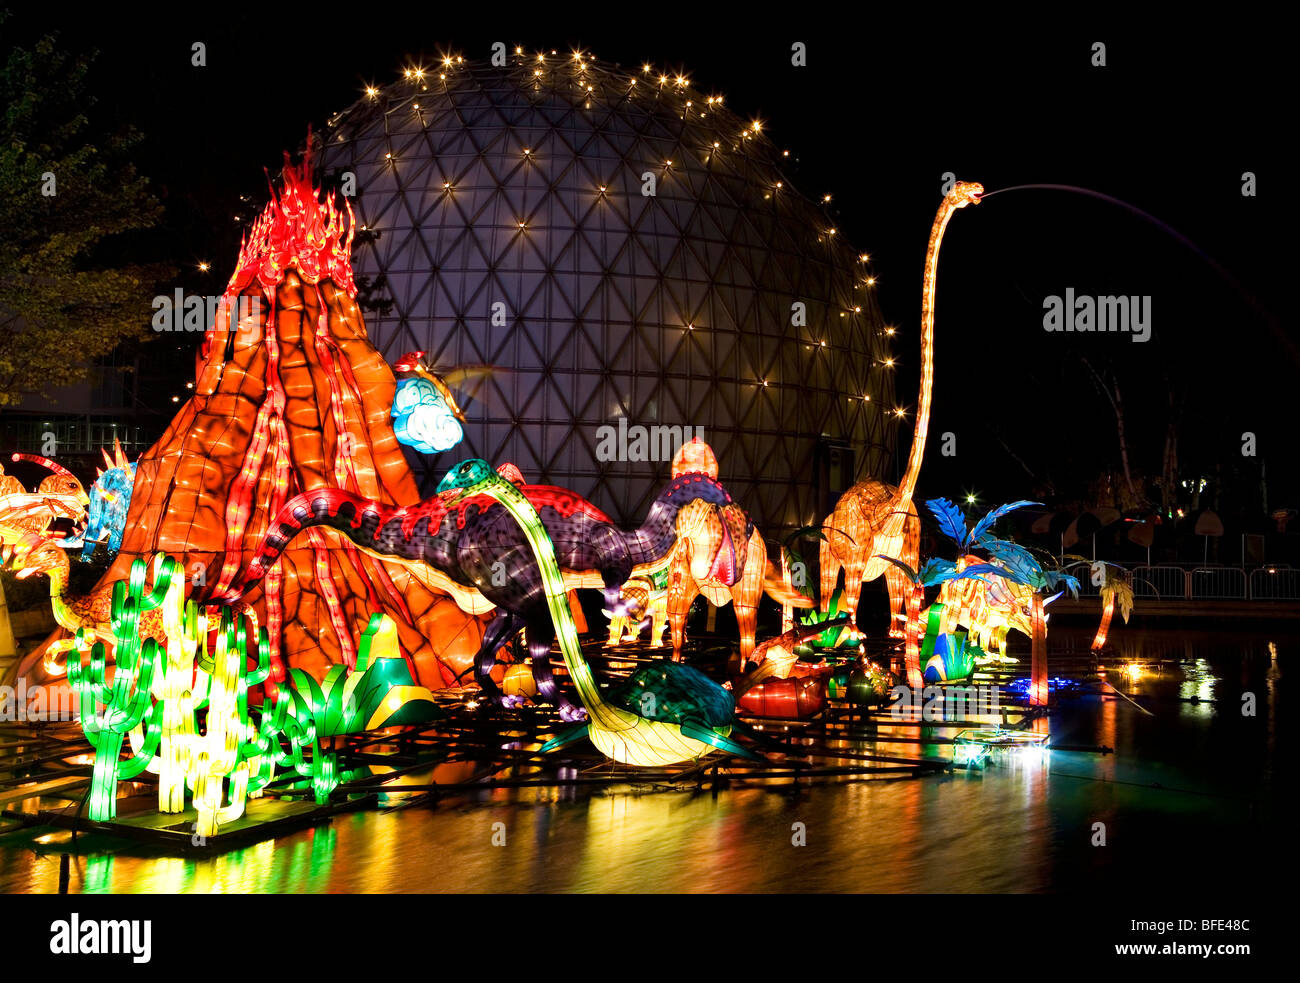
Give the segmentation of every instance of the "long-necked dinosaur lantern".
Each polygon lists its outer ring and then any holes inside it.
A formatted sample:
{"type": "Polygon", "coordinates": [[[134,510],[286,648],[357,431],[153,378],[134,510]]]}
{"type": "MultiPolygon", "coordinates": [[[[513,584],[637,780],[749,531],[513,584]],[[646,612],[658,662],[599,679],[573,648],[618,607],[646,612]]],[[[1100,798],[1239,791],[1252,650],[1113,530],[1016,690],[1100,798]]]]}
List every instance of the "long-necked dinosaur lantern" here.
{"type": "Polygon", "coordinates": [[[824,524],[820,553],[821,603],[824,611],[831,601],[841,569],[844,573],[846,610],[855,618],[862,583],[885,575],[891,606],[891,637],[904,638],[907,618],[906,605],[911,589],[903,572],[882,557],[896,557],[914,569],[918,566],[920,524],[913,498],[925,450],[933,391],[934,318],[939,251],[948,222],[956,210],[978,202],[984,191],[982,184],[957,182],[944,198],[933,222],[925,263],[921,318],[921,380],[912,442],[904,476],[897,487],[873,477],[854,484],[841,498],[824,524]]]}

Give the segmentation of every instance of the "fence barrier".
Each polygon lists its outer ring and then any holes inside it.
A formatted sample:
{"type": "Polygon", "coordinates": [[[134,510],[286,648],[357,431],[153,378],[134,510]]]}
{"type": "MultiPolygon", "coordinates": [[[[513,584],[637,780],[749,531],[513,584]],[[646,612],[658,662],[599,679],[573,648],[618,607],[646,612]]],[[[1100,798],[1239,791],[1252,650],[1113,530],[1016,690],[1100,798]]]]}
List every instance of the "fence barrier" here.
{"type": "MultiPolygon", "coordinates": [[[[1300,601],[1300,570],[1278,565],[1274,565],[1248,570],[1239,567],[1213,566],[1137,565],[1130,572],[1135,597],[1157,600],[1265,600],[1300,601]]],[[[1096,596],[1101,591],[1092,585],[1090,564],[1077,563],[1066,569],[1080,580],[1080,596],[1096,596]]]]}
{"type": "Polygon", "coordinates": [[[1245,571],[1238,568],[1224,567],[1203,567],[1194,569],[1187,575],[1188,599],[1247,599],[1247,579],[1245,571]]]}
{"type": "Polygon", "coordinates": [[[1282,567],[1265,567],[1251,571],[1249,579],[1249,595],[1252,599],[1269,600],[1300,600],[1300,570],[1282,567]]]}

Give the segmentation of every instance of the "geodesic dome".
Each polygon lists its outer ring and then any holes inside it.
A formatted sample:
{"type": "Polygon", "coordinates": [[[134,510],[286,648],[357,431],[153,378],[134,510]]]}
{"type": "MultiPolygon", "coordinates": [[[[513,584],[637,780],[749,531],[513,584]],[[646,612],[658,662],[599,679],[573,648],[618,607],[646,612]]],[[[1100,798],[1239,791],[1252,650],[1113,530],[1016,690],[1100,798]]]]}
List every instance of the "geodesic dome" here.
{"type": "Polygon", "coordinates": [[[883,325],[865,264],[819,207],[796,191],[781,168],[789,160],[761,131],[682,78],[601,63],[581,54],[516,51],[501,65],[452,59],[408,72],[330,119],[317,157],[326,176],[355,175],[354,209],[360,236],[353,267],[391,307],[365,311],[368,334],[392,364],[404,353],[422,349],[438,372],[465,365],[491,365],[501,370],[458,391],[468,421],[462,445],[415,463],[426,492],[452,464],[469,456],[516,464],[530,482],[559,484],[581,493],[622,523],[637,523],[668,478],[670,453],[653,460],[601,460],[602,427],[693,427],[718,453],[722,481],[766,533],[819,520],[855,478],[884,472],[892,456],[893,432],[886,417],[894,402],[883,325]]]}

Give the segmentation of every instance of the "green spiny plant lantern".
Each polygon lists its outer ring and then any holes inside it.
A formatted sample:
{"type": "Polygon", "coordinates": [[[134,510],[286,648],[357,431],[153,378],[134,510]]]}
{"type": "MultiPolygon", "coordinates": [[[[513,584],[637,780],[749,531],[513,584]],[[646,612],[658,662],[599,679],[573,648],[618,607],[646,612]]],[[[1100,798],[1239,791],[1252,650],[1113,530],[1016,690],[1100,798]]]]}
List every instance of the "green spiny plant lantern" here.
{"type": "MultiPolygon", "coordinates": [[[[163,705],[151,703],[151,693],[160,652],[154,638],[140,639],[139,616],[148,603],[143,596],[146,562],[137,559],[132,565],[129,582],[120,582],[114,586],[112,601],[112,625],[115,637],[115,664],[111,683],[106,678],[107,655],[103,642],[94,643],[87,666],[78,658],[69,661],[69,681],[78,698],[79,718],[84,733],[95,751],[88,811],[91,821],[105,822],[116,818],[117,781],[133,779],[145,770],[153,760],[161,733],[163,705]],[[147,714],[149,718],[145,739],[128,760],[120,760],[124,736],[141,725],[147,714]]],[[[151,597],[155,608],[166,592],[175,566],[160,565],[151,597]]],[[[77,651],[84,651],[84,636],[79,631],[77,651]]]]}

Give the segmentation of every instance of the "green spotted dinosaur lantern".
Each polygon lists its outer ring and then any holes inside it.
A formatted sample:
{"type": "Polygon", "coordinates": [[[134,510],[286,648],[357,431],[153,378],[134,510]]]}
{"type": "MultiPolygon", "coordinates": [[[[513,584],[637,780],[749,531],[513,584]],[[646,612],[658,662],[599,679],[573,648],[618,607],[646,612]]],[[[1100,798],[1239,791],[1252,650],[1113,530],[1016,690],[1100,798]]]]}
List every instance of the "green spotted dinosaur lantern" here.
{"type": "Polygon", "coordinates": [[[526,497],[482,460],[468,460],[449,471],[438,487],[439,493],[452,492],[459,498],[485,494],[502,504],[522,531],[539,567],[548,609],[554,623],[565,665],[586,711],[587,721],[546,743],[539,753],[553,751],[586,737],[601,753],[621,763],[644,767],[664,766],[697,759],[716,750],[753,759],[758,757],[730,736],[736,720],[732,695],[694,668],[678,663],[659,660],[636,671],[623,683],[603,693],[582,655],[554,545],[536,510],[526,497]]]}

